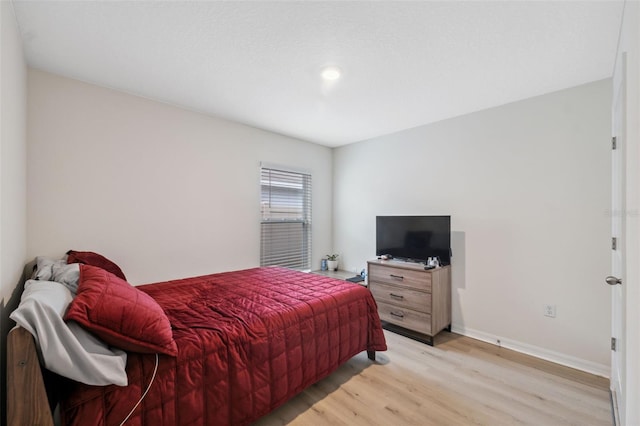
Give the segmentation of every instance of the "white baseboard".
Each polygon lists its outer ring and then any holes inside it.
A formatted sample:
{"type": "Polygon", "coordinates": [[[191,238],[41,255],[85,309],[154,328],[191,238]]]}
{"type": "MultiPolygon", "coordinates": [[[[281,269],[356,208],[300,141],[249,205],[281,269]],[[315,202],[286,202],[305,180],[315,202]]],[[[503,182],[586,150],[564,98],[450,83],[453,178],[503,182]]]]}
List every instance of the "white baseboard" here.
{"type": "Polygon", "coordinates": [[[596,375],[608,378],[610,377],[610,366],[596,363],[568,355],[509,339],[499,336],[459,326],[452,324],[452,332],[489,343],[496,345],[498,340],[500,341],[500,346],[509,349],[529,355],[596,375]]]}

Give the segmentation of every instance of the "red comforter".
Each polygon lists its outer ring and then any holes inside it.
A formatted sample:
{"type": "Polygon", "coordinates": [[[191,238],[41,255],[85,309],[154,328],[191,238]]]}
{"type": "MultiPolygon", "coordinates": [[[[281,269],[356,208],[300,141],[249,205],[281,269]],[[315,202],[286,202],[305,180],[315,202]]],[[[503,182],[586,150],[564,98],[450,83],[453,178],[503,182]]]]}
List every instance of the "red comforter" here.
{"type": "MultiPolygon", "coordinates": [[[[241,425],[255,421],[310,385],[330,374],[340,365],[363,350],[384,351],[386,346],[375,302],[369,290],[357,284],[275,267],[269,267],[224,273],[147,285],[137,287],[150,295],[163,307],[171,323],[179,352],[177,358],[161,355],[157,375],[149,392],[126,425],[241,425]]],[[[155,355],[129,354],[127,368],[129,386],[94,387],[75,383],[62,404],[63,423],[73,425],[119,425],[140,398],[151,378],[155,362],[155,355]]]]}

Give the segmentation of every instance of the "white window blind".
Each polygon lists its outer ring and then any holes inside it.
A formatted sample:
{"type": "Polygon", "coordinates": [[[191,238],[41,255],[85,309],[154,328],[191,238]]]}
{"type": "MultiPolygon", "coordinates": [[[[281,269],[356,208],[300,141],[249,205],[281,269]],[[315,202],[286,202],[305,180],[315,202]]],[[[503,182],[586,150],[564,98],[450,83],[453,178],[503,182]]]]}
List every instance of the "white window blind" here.
{"type": "Polygon", "coordinates": [[[267,266],[276,265],[299,270],[310,270],[311,242],[311,174],[261,167],[261,266],[267,266]]]}

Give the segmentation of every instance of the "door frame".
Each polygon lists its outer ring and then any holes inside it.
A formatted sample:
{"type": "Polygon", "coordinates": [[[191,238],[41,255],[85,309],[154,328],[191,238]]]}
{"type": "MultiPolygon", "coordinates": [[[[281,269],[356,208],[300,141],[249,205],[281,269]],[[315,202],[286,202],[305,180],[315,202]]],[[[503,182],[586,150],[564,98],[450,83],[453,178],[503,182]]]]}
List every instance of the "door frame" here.
{"type": "Polygon", "coordinates": [[[626,374],[626,288],[627,284],[626,267],[627,216],[626,195],[626,149],[627,145],[626,124],[626,80],[627,65],[626,53],[623,53],[620,61],[614,72],[611,115],[612,139],[616,143],[611,152],[611,234],[616,243],[611,249],[611,275],[618,278],[622,281],[622,285],[611,285],[611,335],[612,339],[610,385],[612,396],[612,407],[614,419],[616,425],[624,424],[624,415],[626,404],[625,392],[626,374]],[[612,342],[615,338],[615,348],[612,342]]]}

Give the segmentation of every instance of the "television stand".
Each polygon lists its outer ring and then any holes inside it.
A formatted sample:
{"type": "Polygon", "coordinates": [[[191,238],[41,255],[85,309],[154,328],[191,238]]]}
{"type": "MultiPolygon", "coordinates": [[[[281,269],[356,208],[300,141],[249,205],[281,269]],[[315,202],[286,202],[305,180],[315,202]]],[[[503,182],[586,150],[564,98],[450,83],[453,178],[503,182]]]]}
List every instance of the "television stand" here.
{"type": "Polygon", "coordinates": [[[378,312],[384,328],[426,343],[433,346],[433,339],[440,331],[451,328],[451,265],[424,270],[424,264],[392,261],[374,260],[368,262],[368,284],[378,306],[378,312]]]}

